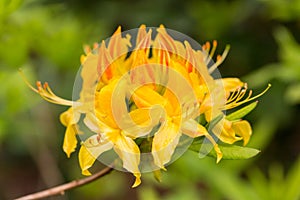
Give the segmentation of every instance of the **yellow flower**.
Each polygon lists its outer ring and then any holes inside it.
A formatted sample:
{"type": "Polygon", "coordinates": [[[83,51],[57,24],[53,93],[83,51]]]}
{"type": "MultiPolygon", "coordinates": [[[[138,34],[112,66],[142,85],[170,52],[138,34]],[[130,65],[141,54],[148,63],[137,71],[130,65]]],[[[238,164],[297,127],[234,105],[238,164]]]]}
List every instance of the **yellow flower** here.
{"type": "Polygon", "coordinates": [[[258,95],[251,97],[252,91],[247,94],[247,85],[237,78],[223,78],[215,79],[212,75],[218,66],[223,62],[229,51],[229,47],[226,48],[222,55],[218,55],[215,63],[212,59],[218,44],[215,40],[212,45],[207,42],[199,49],[193,49],[191,44],[187,41],[182,42],[174,39],[163,26],[158,27],[155,37],[153,37],[152,29],[147,29],[143,24],[133,38],[131,34],[122,35],[120,26],[109,40],[94,45],[93,50],[85,46],[85,54],[80,57],[82,65],[80,75],[82,80],[80,85],[79,98],[73,101],[65,100],[55,95],[46,82],[43,87],[38,81],[37,90],[26,81],[30,88],[41,95],[46,101],[71,107],[61,115],[60,119],[66,130],[63,148],[68,157],[74,152],[77,144],[76,134],[80,133],[78,125],[82,116],[84,124],[92,131],[92,135],[88,135],[81,145],[79,153],[79,162],[83,175],[90,175],[89,169],[104,152],[114,151],[122,162],[122,167],[133,174],[136,178],[133,188],[141,184],[141,154],[149,152],[152,157],[153,163],[149,163],[157,176],[159,169],[165,169],[166,165],[170,163],[181,138],[185,135],[192,139],[204,136],[212,143],[219,163],[223,155],[215,139],[216,137],[225,143],[232,144],[239,140],[244,140],[244,146],[249,142],[252,132],[249,122],[240,119],[233,121],[226,119],[225,112],[255,99],[265,93],[269,87],[258,95]],[[205,124],[197,120],[201,116],[205,118],[205,124]],[[218,116],[222,116],[220,120],[215,123],[214,121],[218,116]],[[131,41],[135,37],[135,42],[131,41]]]}
{"type": "MultiPolygon", "coordinates": [[[[135,138],[141,137],[149,133],[153,126],[158,123],[159,116],[161,115],[161,110],[154,107],[150,107],[141,109],[136,109],[128,113],[130,117],[140,127],[134,128],[131,123],[123,120],[121,127],[115,121],[111,107],[113,92],[116,88],[116,86],[122,87],[123,96],[125,100],[126,85],[123,87],[117,84],[124,84],[121,80],[115,79],[117,80],[111,80],[109,84],[103,87],[100,91],[95,93],[95,113],[89,113],[85,119],[85,124],[93,131],[98,134],[92,136],[82,144],[79,154],[80,165],[84,174],[89,176],[88,168],[92,166],[97,157],[101,155],[104,152],[113,148],[123,162],[123,167],[130,172],[131,172],[136,176],[136,180],[133,186],[134,187],[140,184],[140,172],[138,167],[140,160],[140,149],[134,141],[135,138]],[[153,120],[157,118],[157,121],[153,120]]],[[[126,115],[126,113],[118,113],[120,117],[126,115]]],[[[125,106],[125,102],[124,100],[123,106],[120,102],[119,107],[125,106]]],[[[121,94],[118,98],[123,99],[121,94]]],[[[119,112],[124,112],[121,108],[119,112]]]]}

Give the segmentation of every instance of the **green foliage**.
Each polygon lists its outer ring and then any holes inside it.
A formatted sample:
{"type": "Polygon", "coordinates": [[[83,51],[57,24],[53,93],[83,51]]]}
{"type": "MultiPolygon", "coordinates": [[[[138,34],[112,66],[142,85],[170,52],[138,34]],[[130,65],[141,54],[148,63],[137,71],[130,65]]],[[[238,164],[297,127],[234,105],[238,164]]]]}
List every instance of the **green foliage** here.
{"type": "MultiPolygon", "coordinates": [[[[223,155],[222,159],[248,159],[257,155],[260,151],[256,149],[252,148],[239,146],[235,145],[222,144],[218,144],[219,147],[223,155]]],[[[207,143],[203,142],[203,139],[195,139],[195,141],[191,144],[192,145],[188,148],[193,151],[198,152],[200,157],[204,157],[207,155],[212,157],[217,158],[216,152],[213,150],[213,146],[209,143],[207,143]]]]}
{"type": "Polygon", "coordinates": [[[226,116],[226,119],[230,121],[238,120],[242,118],[248,114],[257,106],[258,102],[257,100],[256,102],[254,102],[234,112],[229,114],[229,115],[226,116]]]}
{"type": "Polygon", "coordinates": [[[286,28],[282,27],[277,27],[274,33],[275,38],[277,41],[279,46],[279,50],[278,50],[280,62],[276,63],[269,64],[254,73],[249,75],[246,79],[250,81],[251,79],[254,83],[253,86],[260,86],[273,79],[277,79],[287,84],[287,88],[285,92],[285,97],[287,101],[292,104],[300,103],[300,68],[298,64],[300,61],[299,53],[300,55],[300,45],[296,41],[292,35],[286,28]]]}
{"type": "Polygon", "coordinates": [[[270,166],[268,175],[269,179],[259,169],[255,168],[248,172],[248,176],[250,181],[251,186],[261,199],[278,199],[295,200],[300,198],[299,184],[300,180],[300,157],[292,167],[286,176],[284,175],[284,171],[282,166],[278,164],[274,164],[270,166]]]}
{"type": "MultiPolygon", "coordinates": [[[[0,88],[0,119],[7,119],[5,120],[0,120],[0,141],[10,132],[6,131],[10,129],[11,123],[19,112],[25,111],[29,108],[25,105],[29,102],[35,103],[39,97],[35,97],[27,95],[28,89],[21,77],[18,71],[6,70],[2,70],[0,73],[0,81],[2,84],[0,88]]],[[[31,77],[32,75],[31,71],[27,71],[28,77],[31,77]]]]}
{"type": "Polygon", "coordinates": [[[288,1],[284,0],[271,0],[273,1],[265,0],[259,0],[262,2],[268,7],[268,10],[270,14],[270,17],[273,18],[281,20],[288,21],[292,20],[297,19],[300,17],[300,2],[297,0],[292,0],[288,1]]]}
{"type": "Polygon", "coordinates": [[[18,9],[23,2],[23,0],[2,0],[0,3],[0,22],[1,24],[2,20],[8,16],[13,12],[18,9]]]}

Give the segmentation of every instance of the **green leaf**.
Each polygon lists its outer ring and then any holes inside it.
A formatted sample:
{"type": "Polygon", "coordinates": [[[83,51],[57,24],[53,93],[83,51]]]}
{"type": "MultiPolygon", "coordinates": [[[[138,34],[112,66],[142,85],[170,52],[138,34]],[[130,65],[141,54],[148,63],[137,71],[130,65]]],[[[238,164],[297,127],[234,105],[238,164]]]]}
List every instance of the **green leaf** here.
{"type": "MultiPolygon", "coordinates": [[[[222,144],[218,144],[218,145],[220,149],[223,154],[223,159],[235,159],[233,160],[240,159],[248,159],[257,155],[260,151],[256,149],[252,148],[239,146],[235,145],[222,144]]],[[[201,157],[205,156],[205,155],[217,158],[216,152],[213,149],[213,145],[209,143],[203,143],[203,139],[199,139],[201,140],[195,140],[189,148],[191,150],[197,152],[201,155],[201,157]]]]}
{"type": "Polygon", "coordinates": [[[300,199],[300,192],[299,188],[300,176],[300,156],[298,159],[289,171],[287,177],[285,186],[289,186],[285,188],[286,191],[284,192],[285,196],[285,199],[290,199],[288,200],[296,199],[300,199]]]}
{"type": "Polygon", "coordinates": [[[212,120],[211,122],[206,125],[207,130],[210,131],[214,128],[216,124],[218,124],[219,121],[223,119],[224,115],[225,114],[221,114],[219,115],[212,120]]]}
{"type": "Polygon", "coordinates": [[[297,83],[289,85],[287,89],[286,88],[285,98],[288,103],[295,104],[300,103],[300,83],[297,83]]]}
{"type": "Polygon", "coordinates": [[[258,102],[259,101],[254,102],[234,112],[226,116],[226,119],[230,121],[237,120],[242,118],[252,111],[256,106],[257,106],[258,102]]]}

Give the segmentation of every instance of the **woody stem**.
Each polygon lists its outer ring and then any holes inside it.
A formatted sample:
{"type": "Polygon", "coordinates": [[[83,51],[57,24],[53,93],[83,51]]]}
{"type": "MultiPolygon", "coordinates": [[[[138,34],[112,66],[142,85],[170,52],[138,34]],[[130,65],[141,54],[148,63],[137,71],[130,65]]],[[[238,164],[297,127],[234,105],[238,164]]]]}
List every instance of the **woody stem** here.
{"type": "Polygon", "coordinates": [[[35,193],[34,193],[20,197],[14,200],[28,200],[39,199],[51,196],[58,195],[63,195],[65,191],[84,185],[94,181],[110,173],[113,169],[112,167],[107,167],[102,170],[88,177],[83,178],[78,180],[70,181],[72,182],[67,183],[51,188],[35,193]]]}

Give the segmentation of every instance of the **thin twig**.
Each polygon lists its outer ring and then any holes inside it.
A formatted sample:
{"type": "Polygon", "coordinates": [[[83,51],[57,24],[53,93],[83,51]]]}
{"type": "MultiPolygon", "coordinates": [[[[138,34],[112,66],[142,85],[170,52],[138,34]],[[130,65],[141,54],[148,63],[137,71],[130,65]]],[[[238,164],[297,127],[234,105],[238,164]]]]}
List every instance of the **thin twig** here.
{"type": "Polygon", "coordinates": [[[88,177],[77,180],[61,185],[51,188],[35,193],[31,194],[15,199],[16,200],[28,200],[39,199],[51,196],[58,195],[63,195],[65,191],[84,185],[94,181],[110,173],[113,169],[112,167],[107,167],[102,170],[88,177]]]}

